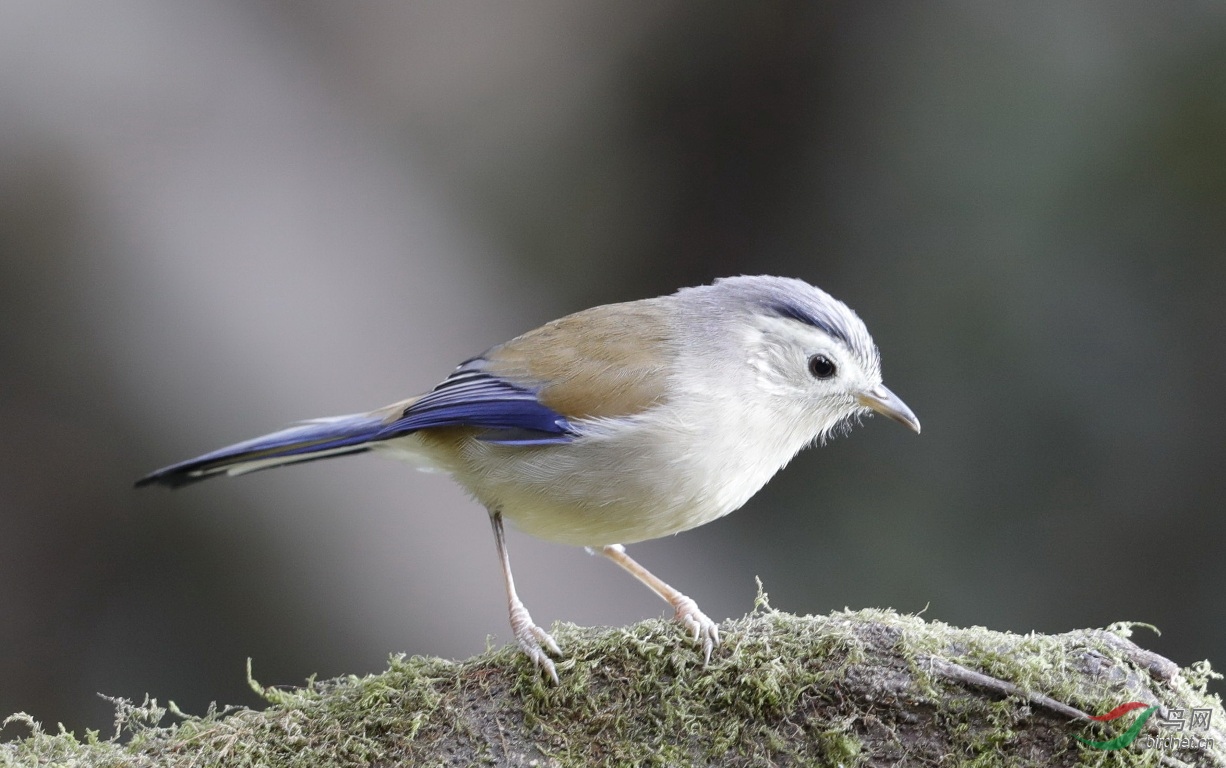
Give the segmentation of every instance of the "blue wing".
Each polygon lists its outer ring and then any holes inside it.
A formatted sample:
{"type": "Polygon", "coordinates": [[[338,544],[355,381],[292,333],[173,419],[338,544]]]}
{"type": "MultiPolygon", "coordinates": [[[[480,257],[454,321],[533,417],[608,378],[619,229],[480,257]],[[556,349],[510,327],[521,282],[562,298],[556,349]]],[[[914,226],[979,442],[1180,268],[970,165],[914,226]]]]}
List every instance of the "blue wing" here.
{"type": "Polygon", "coordinates": [[[221,474],[236,474],[266,468],[367,451],[383,426],[382,420],[369,414],[356,414],[311,421],[223,448],[158,470],[136,481],[136,487],[154,484],[178,487],[221,474]]]}
{"type": "Polygon", "coordinates": [[[476,439],[498,444],[524,446],[567,443],[576,435],[567,419],[540,402],[532,391],[484,372],[485,360],[478,358],[464,364],[428,394],[412,402],[392,422],[379,412],[315,420],[224,448],[156,471],[137,481],[136,486],[159,484],[177,487],[221,474],[236,474],[371,450],[372,444],[428,428],[464,426],[480,429],[476,439]]]}
{"type": "Polygon", "coordinates": [[[511,445],[543,445],[569,442],[575,434],[569,422],[565,417],[541,403],[532,391],[485,372],[483,359],[477,358],[462,365],[450,376],[429,393],[412,403],[399,418],[383,427],[379,440],[432,427],[465,426],[485,430],[478,439],[488,442],[511,445]]]}

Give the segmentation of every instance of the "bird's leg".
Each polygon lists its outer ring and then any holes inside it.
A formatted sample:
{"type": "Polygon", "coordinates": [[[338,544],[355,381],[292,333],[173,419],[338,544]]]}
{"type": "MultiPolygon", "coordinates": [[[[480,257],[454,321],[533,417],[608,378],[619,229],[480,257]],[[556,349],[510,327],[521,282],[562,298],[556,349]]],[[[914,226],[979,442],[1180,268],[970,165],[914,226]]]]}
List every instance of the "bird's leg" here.
{"type": "Polygon", "coordinates": [[[519,645],[537,667],[545,671],[555,684],[559,682],[554,662],[545,654],[545,649],[555,655],[561,656],[560,649],[552,637],[540,627],[534,624],[528,612],[518,597],[514,585],[505,538],[501,512],[491,510],[490,517],[494,532],[497,550],[503,573],[507,593],[510,623],[514,635],[519,645]]]}
{"type": "Polygon", "coordinates": [[[699,609],[695,601],[664,582],[627,555],[622,545],[616,544],[602,547],[598,549],[588,548],[589,552],[598,552],[611,560],[631,574],[672,606],[677,620],[689,631],[694,641],[701,644],[704,655],[704,665],[709,662],[713,647],[719,643],[718,625],[703,613],[699,609]]]}

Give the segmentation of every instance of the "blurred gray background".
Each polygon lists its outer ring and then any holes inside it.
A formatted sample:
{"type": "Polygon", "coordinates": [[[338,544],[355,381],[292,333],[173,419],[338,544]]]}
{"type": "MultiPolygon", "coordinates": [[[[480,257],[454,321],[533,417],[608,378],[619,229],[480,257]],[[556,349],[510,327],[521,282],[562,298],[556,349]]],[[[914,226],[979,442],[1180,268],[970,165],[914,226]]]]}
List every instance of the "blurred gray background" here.
{"type": "MultiPolygon", "coordinates": [[[[740,512],[696,531],[634,547],[632,553],[719,618],[749,612],[760,576],[776,607],[800,613],[877,605],[1000,630],[1058,632],[1131,618],[1160,627],[1138,641],[1184,664],[1207,658],[1226,665],[1226,613],[1222,609],[1226,433],[1226,6],[1216,3],[838,3],[306,2],[85,3],[9,0],[0,11],[0,715],[23,709],[51,726],[110,728],[106,695],[176,701],[183,708],[257,703],[243,679],[247,657],[265,685],[381,670],[393,651],[463,657],[510,638],[486,514],[445,479],[370,458],[336,460],[168,492],[130,488],[145,471],[305,418],[364,410],[428,389],[461,360],[538,323],[593,304],[651,296],[733,273],[776,273],[806,278],[843,299],[864,317],[882,350],[887,382],[923,419],[922,438],[880,419],[798,459],[740,512]]],[[[537,621],[616,625],[664,613],[664,604],[611,566],[577,550],[511,535],[519,588],[537,621]]]]}

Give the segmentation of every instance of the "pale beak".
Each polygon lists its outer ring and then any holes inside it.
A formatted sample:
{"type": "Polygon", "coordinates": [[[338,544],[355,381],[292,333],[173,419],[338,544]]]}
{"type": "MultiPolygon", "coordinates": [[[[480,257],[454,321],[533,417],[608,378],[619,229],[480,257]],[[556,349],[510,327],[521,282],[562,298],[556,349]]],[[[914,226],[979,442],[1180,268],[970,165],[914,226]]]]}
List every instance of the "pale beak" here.
{"type": "Polygon", "coordinates": [[[869,391],[858,395],[856,399],[859,404],[908,427],[918,434],[921,429],[919,420],[907,405],[884,385],[878,385],[869,391]]]}

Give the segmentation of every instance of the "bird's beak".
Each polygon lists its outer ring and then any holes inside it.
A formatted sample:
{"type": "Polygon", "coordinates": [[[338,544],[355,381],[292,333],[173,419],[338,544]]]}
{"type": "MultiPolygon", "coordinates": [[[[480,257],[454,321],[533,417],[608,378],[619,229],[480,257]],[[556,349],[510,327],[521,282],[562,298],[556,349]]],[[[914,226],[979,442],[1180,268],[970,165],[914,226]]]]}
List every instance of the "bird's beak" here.
{"type": "Polygon", "coordinates": [[[857,400],[859,404],[908,427],[918,434],[921,430],[920,421],[907,405],[884,385],[879,385],[866,392],[858,395],[857,400]]]}

